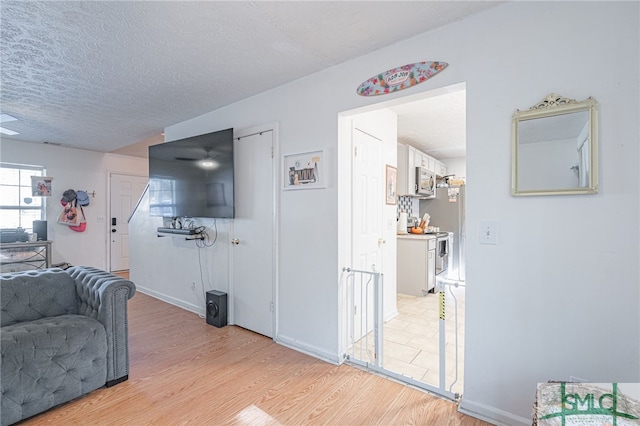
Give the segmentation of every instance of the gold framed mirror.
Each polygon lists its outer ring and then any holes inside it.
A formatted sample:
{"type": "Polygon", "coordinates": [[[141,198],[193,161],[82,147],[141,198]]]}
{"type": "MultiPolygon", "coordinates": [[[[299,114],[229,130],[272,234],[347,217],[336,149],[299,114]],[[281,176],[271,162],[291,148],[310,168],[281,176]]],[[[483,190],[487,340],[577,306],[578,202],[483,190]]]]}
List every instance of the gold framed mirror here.
{"type": "Polygon", "coordinates": [[[512,196],[587,194],[598,193],[598,120],[597,116],[598,104],[592,97],[580,102],[553,93],[526,111],[517,110],[513,115],[512,126],[512,196]]]}

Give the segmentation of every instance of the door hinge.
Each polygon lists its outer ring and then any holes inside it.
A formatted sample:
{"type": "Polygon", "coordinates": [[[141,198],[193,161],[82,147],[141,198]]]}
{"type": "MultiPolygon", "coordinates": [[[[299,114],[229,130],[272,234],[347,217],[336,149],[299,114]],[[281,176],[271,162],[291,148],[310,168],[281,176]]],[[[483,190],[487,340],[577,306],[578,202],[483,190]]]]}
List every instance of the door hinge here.
{"type": "Polygon", "coordinates": [[[274,158],[274,150],[273,146],[269,149],[271,149],[271,158],[274,158]]]}
{"type": "Polygon", "coordinates": [[[358,146],[354,147],[354,156],[357,156],[358,152],[358,147],[356,147],[358,146]]]}
{"type": "Polygon", "coordinates": [[[274,310],[274,303],[272,302],[270,302],[270,312],[273,312],[274,310]]]}

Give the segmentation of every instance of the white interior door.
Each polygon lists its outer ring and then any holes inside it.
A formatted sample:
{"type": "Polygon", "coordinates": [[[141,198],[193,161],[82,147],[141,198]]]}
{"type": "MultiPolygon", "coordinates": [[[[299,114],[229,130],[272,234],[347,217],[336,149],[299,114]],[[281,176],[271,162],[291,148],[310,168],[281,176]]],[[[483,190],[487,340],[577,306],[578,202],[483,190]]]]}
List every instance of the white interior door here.
{"type": "Polygon", "coordinates": [[[381,157],[382,145],[380,140],[356,128],[353,133],[354,156],[353,193],[354,267],[362,270],[382,272],[381,257],[381,246],[383,231],[382,209],[383,205],[382,159],[381,157]]]}
{"type": "Polygon", "coordinates": [[[120,271],[129,269],[129,233],[128,220],[148,181],[148,177],[116,174],[111,174],[110,179],[110,215],[109,219],[110,239],[110,271],[120,271]]]}
{"type": "MultiPolygon", "coordinates": [[[[382,257],[383,231],[382,209],[384,201],[383,194],[384,185],[382,179],[382,144],[380,140],[360,130],[355,127],[352,138],[354,151],[352,184],[353,208],[353,256],[354,268],[366,271],[377,272],[383,272],[382,257]]],[[[360,288],[356,287],[353,296],[354,315],[353,338],[358,339],[373,329],[373,293],[372,288],[365,288],[363,295],[360,288]],[[371,310],[370,315],[361,315],[363,309],[371,310]],[[367,318],[366,322],[361,318],[367,318]]]]}
{"type": "Polygon", "coordinates": [[[268,131],[239,138],[235,143],[235,165],[234,169],[235,181],[235,218],[233,222],[233,235],[231,239],[233,264],[233,285],[232,289],[233,309],[233,322],[237,325],[273,338],[274,310],[274,280],[273,276],[274,258],[274,203],[273,131],[268,131]]]}

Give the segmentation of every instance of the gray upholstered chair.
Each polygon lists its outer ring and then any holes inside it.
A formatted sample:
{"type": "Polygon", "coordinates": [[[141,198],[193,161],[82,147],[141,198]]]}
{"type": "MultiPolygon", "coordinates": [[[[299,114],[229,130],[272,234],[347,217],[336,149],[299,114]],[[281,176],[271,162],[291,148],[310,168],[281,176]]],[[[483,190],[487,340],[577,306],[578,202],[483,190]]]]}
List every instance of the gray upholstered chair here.
{"type": "Polygon", "coordinates": [[[104,386],[111,386],[127,379],[129,371],[128,342],[127,302],[136,292],[132,282],[95,268],[87,267],[73,267],[65,271],[55,268],[38,271],[22,272],[0,276],[1,292],[0,345],[1,359],[1,425],[8,425],[42,412],[104,386]]]}

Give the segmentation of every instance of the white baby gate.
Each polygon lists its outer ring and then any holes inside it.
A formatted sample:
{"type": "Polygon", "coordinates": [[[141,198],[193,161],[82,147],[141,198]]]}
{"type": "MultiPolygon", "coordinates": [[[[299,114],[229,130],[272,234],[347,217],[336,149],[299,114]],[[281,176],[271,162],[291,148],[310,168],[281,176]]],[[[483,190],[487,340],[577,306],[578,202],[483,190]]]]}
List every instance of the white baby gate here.
{"type": "Polygon", "coordinates": [[[455,375],[454,379],[447,388],[446,377],[446,343],[445,322],[447,316],[445,296],[447,289],[454,301],[454,322],[456,331],[458,324],[458,316],[456,298],[451,287],[465,286],[457,281],[438,279],[437,284],[438,294],[430,296],[439,298],[439,374],[438,387],[385,368],[384,357],[384,321],[383,274],[378,272],[360,270],[344,267],[343,272],[347,310],[347,338],[346,351],[344,357],[347,362],[354,364],[437,394],[450,400],[459,400],[460,395],[451,391],[458,378],[458,339],[456,333],[455,340],[455,375]]]}

